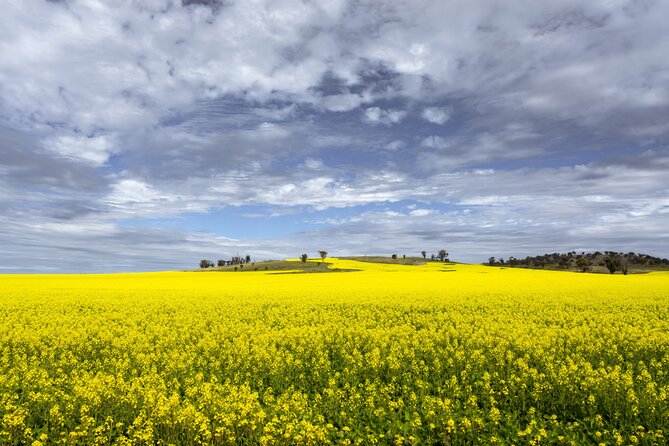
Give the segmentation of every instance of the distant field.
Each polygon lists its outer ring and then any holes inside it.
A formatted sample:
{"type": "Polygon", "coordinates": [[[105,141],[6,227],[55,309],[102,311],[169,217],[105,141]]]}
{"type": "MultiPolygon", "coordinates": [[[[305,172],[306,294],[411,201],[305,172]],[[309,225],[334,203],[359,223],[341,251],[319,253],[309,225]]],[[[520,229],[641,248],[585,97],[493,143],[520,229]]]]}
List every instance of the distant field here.
{"type": "MultiPolygon", "coordinates": [[[[202,444],[234,445],[409,444],[421,445],[506,444],[666,444],[669,433],[669,272],[629,275],[578,274],[432,262],[420,265],[328,259],[331,268],[359,271],[345,274],[282,274],[301,270],[297,262],[280,262],[281,271],[262,270],[239,274],[180,272],[94,275],[0,275],[0,445],[92,444],[175,445],[202,444]]],[[[303,268],[325,268],[311,261],[303,268]]]]}

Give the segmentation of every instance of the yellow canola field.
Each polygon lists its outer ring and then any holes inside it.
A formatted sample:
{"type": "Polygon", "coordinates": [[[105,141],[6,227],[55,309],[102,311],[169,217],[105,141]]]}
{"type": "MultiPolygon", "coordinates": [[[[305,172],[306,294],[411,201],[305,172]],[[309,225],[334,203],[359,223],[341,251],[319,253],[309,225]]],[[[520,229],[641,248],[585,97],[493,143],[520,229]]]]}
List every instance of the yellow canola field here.
{"type": "Polygon", "coordinates": [[[97,275],[0,275],[0,444],[176,444],[260,444],[264,445],[377,444],[666,444],[669,433],[669,273],[620,276],[496,268],[473,265],[429,263],[423,266],[404,266],[328,259],[332,267],[362,271],[324,274],[177,272],[97,275]]]}

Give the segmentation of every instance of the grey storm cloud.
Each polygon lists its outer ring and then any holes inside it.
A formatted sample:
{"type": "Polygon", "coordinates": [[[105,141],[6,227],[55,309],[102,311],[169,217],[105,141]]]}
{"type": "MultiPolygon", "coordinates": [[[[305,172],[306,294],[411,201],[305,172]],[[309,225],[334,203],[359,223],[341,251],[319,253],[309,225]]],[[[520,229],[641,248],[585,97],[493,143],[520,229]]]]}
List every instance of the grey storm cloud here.
{"type": "Polygon", "coordinates": [[[669,206],[669,82],[667,2],[611,0],[546,2],[481,0],[466,2],[411,1],[247,2],[151,0],[113,4],[102,2],[25,0],[4,5],[0,21],[0,203],[4,210],[0,223],[0,266],[5,271],[102,271],[177,268],[207,254],[235,252],[240,245],[265,257],[292,256],[299,247],[335,246],[329,251],[353,254],[429,248],[428,243],[447,246],[455,258],[474,261],[496,254],[532,254],[547,249],[638,249],[666,257],[669,246],[665,228],[669,206]],[[150,219],[179,218],[246,206],[282,208],[300,221],[309,221],[311,212],[327,215],[317,229],[307,225],[290,236],[234,239],[222,228],[218,234],[158,227],[150,219]],[[348,207],[356,211],[343,217],[334,214],[348,207]]]}

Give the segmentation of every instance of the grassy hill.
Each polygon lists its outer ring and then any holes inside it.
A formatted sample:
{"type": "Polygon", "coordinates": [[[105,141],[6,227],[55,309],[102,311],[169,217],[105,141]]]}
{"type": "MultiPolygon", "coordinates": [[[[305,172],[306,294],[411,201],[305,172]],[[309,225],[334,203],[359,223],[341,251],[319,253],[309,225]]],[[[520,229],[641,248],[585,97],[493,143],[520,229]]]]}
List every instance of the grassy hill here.
{"type": "Polygon", "coordinates": [[[377,256],[349,256],[347,257],[339,257],[340,259],[347,260],[353,260],[363,262],[378,263],[389,264],[412,265],[423,265],[430,261],[421,257],[411,257],[392,259],[391,257],[377,256]]]}
{"type": "Polygon", "coordinates": [[[329,262],[312,259],[304,263],[296,259],[290,259],[288,260],[272,260],[249,263],[241,265],[234,265],[193,270],[191,271],[212,272],[257,272],[274,271],[278,273],[324,273],[337,272],[358,271],[351,269],[329,268],[329,262]]]}
{"type": "MultiPolygon", "coordinates": [[[[346,272],[359,271],[356,269],[346,269],[331,266],[331,259],[327,258],[323,262],[318,258],[314,258],[302,263],[299,259],[271,260],[218,267],[211,267],[203,269],[194,269],[188,271],[211,272],[258,272],[274,271],[278,273],[315,273],[346,272]]],[[[378,256],[347,256],[337,258],[343,260],[352,260],[361,262],[372,263],[402,265],[421,266],[433,261],[422,257],[402,257],[395,259],[390,257],[378,256]]]]}

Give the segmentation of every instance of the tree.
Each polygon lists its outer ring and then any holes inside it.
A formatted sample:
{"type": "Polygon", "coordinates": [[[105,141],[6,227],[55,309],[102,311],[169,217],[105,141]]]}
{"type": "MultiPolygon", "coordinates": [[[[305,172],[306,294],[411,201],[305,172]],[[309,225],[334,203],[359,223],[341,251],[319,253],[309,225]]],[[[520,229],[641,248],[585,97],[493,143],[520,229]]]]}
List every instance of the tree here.
{"type": "Polygon", "coordinates": [[[607,252],[607,255],[603,259],[604,264],[611,274],[613,274],[619,269],[621,269],[621,259],[619,254],[614,252],[607,252]]]}
{"type": "Polygon", "coordinates": [[[570,260],[571,262],[570,256],[566,255],[560,255],[560,256],[558,260],[558,264],[560,269],[568,269],[570,265],[570,260]]]}
{"type": "Polygon", "coordinates": [[[328,252],[324,250],[319,251],[319,253],[322,260],[323,263],[324,261],[324,260],[327,256],[328,252]]]}
{"type": "Polygon", "coordinates": [[[490,265],[491,266],[496,264],[496,258],[493,256],[488,259],[488,265],[490,265]]]}
{"type": "Polygon", "coordinates": [[[629,263],[630,263],[627,257],[625,256],[624,255],[621,259],[620,264],[620,269],[623,274],[623,275],[627,275],[629,267],[629,263]]]}
{"type": "Polygon", "coordinates": [[[225,260],[218,260],[217,262],[217,266],[220,267],[221,267],[225,266],[226,262],[225,260]]]}
{"type": "Polygon", "coordinates": [[[300,257],[300,259],[302,263],[306,263],[308,258],[308,255],[305,253],[303,253],[300,257]]]}
{"type": "Polygon", "coordinates": [[[448,252],[443,249],[440,249],[437,256],[441,262],[449,260],[448,259],[448,252]]]}
{"type": "Polygon", "coordinates": [[[245,257],[245,261],[246,263],[250,263],[251,261],[251,257],[250,255],[246,255],[245,257]]]}
{"type": "Polygon", "coordinates": [[[213,262],[209,260],[204,259],[200,261],[200,268],[207,268],[212,267],[214,266],[213,262]]]}
{"type": "Polygon", "coordinates": [[[576,266],[584,273],[590,271],[592,265],[590,260],[585,255],[581,255],[577,258],[576,262],[576,266]]]}
{"type": "Polygon", "coordinates": [[[421,254],[425,260],[426,257],[426,253],[427,255],[426,251],[422,250],[424,251],[421,251],[421,254]]]}
{"type": "Polygon", "coordinates": [[[397,259],[397,254],[392,254],[391,257],[393,259],[397,259]]]}

